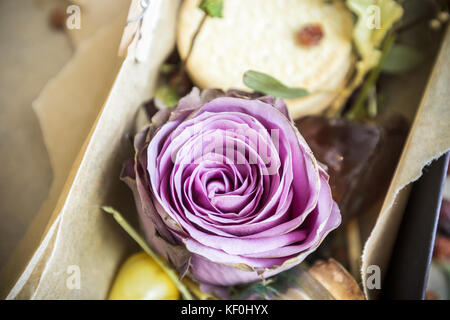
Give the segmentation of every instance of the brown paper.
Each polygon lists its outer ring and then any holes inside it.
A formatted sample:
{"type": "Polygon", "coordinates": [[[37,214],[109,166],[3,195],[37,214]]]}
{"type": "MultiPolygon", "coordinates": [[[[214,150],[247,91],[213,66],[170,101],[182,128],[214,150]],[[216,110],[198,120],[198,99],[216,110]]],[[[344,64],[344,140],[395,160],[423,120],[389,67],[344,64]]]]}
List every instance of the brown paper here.
{"type": "Polygon", "coordinates": [[[166,36],[154,39],[150,44],[151,59],[137,64],[132,51],[124,61],[106,102],[83,148],[76,161],[60,195],[50,223],[40,245],[17,282],[9,293],[7,298],[32,299],[101,299],[105,297],[117,268],[124,256],[130,249],[131,242],[107,215],[99,208],[106,203],[131,212],[134,207],[131,195],[125,186],[119,182],[118,178],[122,163],[132,152],[131,144],[125,135],[132,127],[138,106],[151,96],[159,66],[173,48],[175,40],[175,19],[179,0],[162,0],[159,11],[148,12],[158,21],[153,33],[166,36]],[[81,282],[79,288],[74,288],[68,285],[73,267],[78,268],[81,282]]]}
{"type": "MultiPolygon", "coordinates": [[[[6,265],[0,273],[0,296],[5,296],[8,290],[33,254],[40,242],[45,231],[49,226],[49,222],[57,201],[74,161],[96,118],[108,94],[122,61],[116,54],[116,50],[124,24],[124,13],[121,18],[116,16],[112,23],[102,27],[79,46],[73,58],[54,79],[48,83],[37,100],[32,104],[40,123],[53,171],[53,180],[49,196],[43,205],[27,232],[25,238],[21,241],[6,265]]],[[[35,207],[37,212],[39,207],[35,207]]]]}
{"type": "Polygon", "coordinates": [[[388,263],[408,197],[411,183],[417,180],[422,174],[422,169],[450,149],[450,92],[449,88],[450,80],[450,29],[448,29],[443,41],[443,45],[416,116],[403,152],[380,213],[376,224],[364,247],[362,258],[362,276],[365,293],[369,298],[376,298],[380,290],[367,290],[366,282],[371,273],[365,272],[369,266],[375,265],[380,267],[382,279],[384,276],[388,263]]]}
{"type": "Polygon", "coordinates": [[[70,59],[74,52],[64,32],[53,29],[48,22],[48,16],[57,0],[47,1],[41,5],[36,5],[35,1],[25,1],[5,0],[0,2],[0,41],[1,45],[0,58],[0,159],[1,166],[0,173],[0,242],[0,269],[4,266],[17,244],[24,235],[30,222],[35,217],[41,203],[46,199],[52,180],[52,170],[38,120],[31,106],[33,101],[46,84],[70,59]],[[26,202],[17,200],[26,194],[26,202]]]}
{"type": "MultiPolygon", "coordinates": [[[[118,177],[122,161],[133,153],[125,134],[133,127],[138,106],[151,96],[159,66],[174,47],[175,37],[176,13],[180,0],[152,0],[161,1],[159,10],[150,13],[157,22],[150,38],[149,58],[137,63],[135,58],[136,36],[103,108],[74,165],[52,214],[53,218],[47,228],[39,247],[9,294],[7,298],[40,299],[100,299],[105,298],[116,270],[132,247],[128,238],[100,208],[103,205],[113,205],[125,214],[136,215],[130,192],[119,182],[118,177]],[[78,266],[82,282],[80,288],[70,288],[67,283],[71,276],[69,271],[71,266],[78,266]]],[[[383,269],[387,263],[407,196],[408,185],[420,176],[422,167],[450,148],[450,140],[448,126],[450,118],[448,105],[437,103],[448,100],[448,60],[450,41],[449,33],[424,99],[418,112],[408,141],[376,226],[366,244],[363,256],[363,270],[375,263],[383,269]]],[[[372,298],[371,292],[365,292],[372,298]]],[[[362,279],[366,280],[365,272],[362,279]]]]}
{"type": "Polygon", "coordinates": [[[131,0],[71,0],[70,3],[79,6],[80,10],[80,28],[78,29],[67,30],[74,47],[78,48],[85,40],[90,38],[100,29],[105,26],[110,25],[117,20],[123,21],[124,12],[128,10],[131,0]]]}

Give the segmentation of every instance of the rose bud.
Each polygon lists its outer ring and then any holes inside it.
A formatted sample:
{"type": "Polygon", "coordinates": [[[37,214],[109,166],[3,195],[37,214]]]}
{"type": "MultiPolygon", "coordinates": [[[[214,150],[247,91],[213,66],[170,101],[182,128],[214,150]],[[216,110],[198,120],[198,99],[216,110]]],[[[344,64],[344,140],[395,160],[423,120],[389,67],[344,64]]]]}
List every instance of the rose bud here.
{"type": "Polygon", "coordinates": [[[132,188],[147,241],[160,254],[170,261],[183,275],[187,274],[201,283],[224,286],[251,282],[272,276],[297,265],[319,246],[328,233],[341,223],[340,211],[331,194],[328,175],[314,157],[309,147],[294,125],[283,100],[270,97],[257,97],[236,91],[207,90],[202,93],[195,87],[189,95],[181,99],[177,107],[171,110],[163,108],[153,116],[150,126],[135,137],[136,158],[123,166],[122,179],[132,188]]]}

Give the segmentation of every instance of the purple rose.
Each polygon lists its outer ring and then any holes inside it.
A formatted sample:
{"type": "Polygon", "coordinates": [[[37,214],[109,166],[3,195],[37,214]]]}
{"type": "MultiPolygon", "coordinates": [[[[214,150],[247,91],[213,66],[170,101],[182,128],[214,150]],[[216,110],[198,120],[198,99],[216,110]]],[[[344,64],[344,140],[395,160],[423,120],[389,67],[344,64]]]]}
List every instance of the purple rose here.
{"type": "Polygon", "coordinates": [[[206,90],[201,94],[195,87],[190,94],[182,99],[172,112],[163,108],[153,118],[149,128],[137,135],[135,140],[136,154],[135,161],[125,166],[122,176],[133,191],[147,240],[159,253],[169,259],[182,274],[187,273],[200,282],[215,285],[232,285],[251,282],[277,274],[298,264],[317,248],[326,235],[340,224],[341,218],[338,207],[333,200],[326,172],[317,162],[307,144],[294,125],[282,100],[269,97],[253,97],[237,91],[206,90]]]}

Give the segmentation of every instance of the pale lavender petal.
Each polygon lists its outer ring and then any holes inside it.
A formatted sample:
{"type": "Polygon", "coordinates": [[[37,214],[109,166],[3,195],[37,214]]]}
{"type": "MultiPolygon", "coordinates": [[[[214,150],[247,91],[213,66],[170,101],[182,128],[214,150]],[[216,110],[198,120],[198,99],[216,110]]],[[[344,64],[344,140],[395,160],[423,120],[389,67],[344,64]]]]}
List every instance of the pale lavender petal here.
{"type": "Polygon", "coordinates": [[[140,215],[149,242],[166,256],[177,261],[175,266],[182,271],[181,264],[189,268],[188,273],[199,281],[214,285],[230,285],[249,282],[273,275],[295,266],[319,246],[324,237],[341,223],[339,209],[333,200],[326,173],[317,162],[306,142],[295,127],[283,100],[232,90],[225,93],[220,90],[208,90],[202,93],[195,87],[190,94],[183,98],[167,120],[167,112],[156,118],[153,124],[147,131],[137,135],[135,141],[136,157],[134,176],[129,163],[123,171],[124,179],[133,190],[140,215]],[[171,243],[181,252],[173,253],[173,249],[165,247],[171,243]]]}

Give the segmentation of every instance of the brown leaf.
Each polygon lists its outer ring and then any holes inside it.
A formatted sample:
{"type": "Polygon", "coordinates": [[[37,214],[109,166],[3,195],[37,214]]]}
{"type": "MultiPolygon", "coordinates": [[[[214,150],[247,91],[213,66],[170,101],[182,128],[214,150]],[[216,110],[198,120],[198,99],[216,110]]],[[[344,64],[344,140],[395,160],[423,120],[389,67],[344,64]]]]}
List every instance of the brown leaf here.
{"type": "Polygon", "coordinates": [[[319,260],[309,269],[309,273],[327,289],[336,300],[364,300],[365,298],[363,293],[355,280],[345,268],[334,259],[331,258],[327,261],[319,260]]]}

